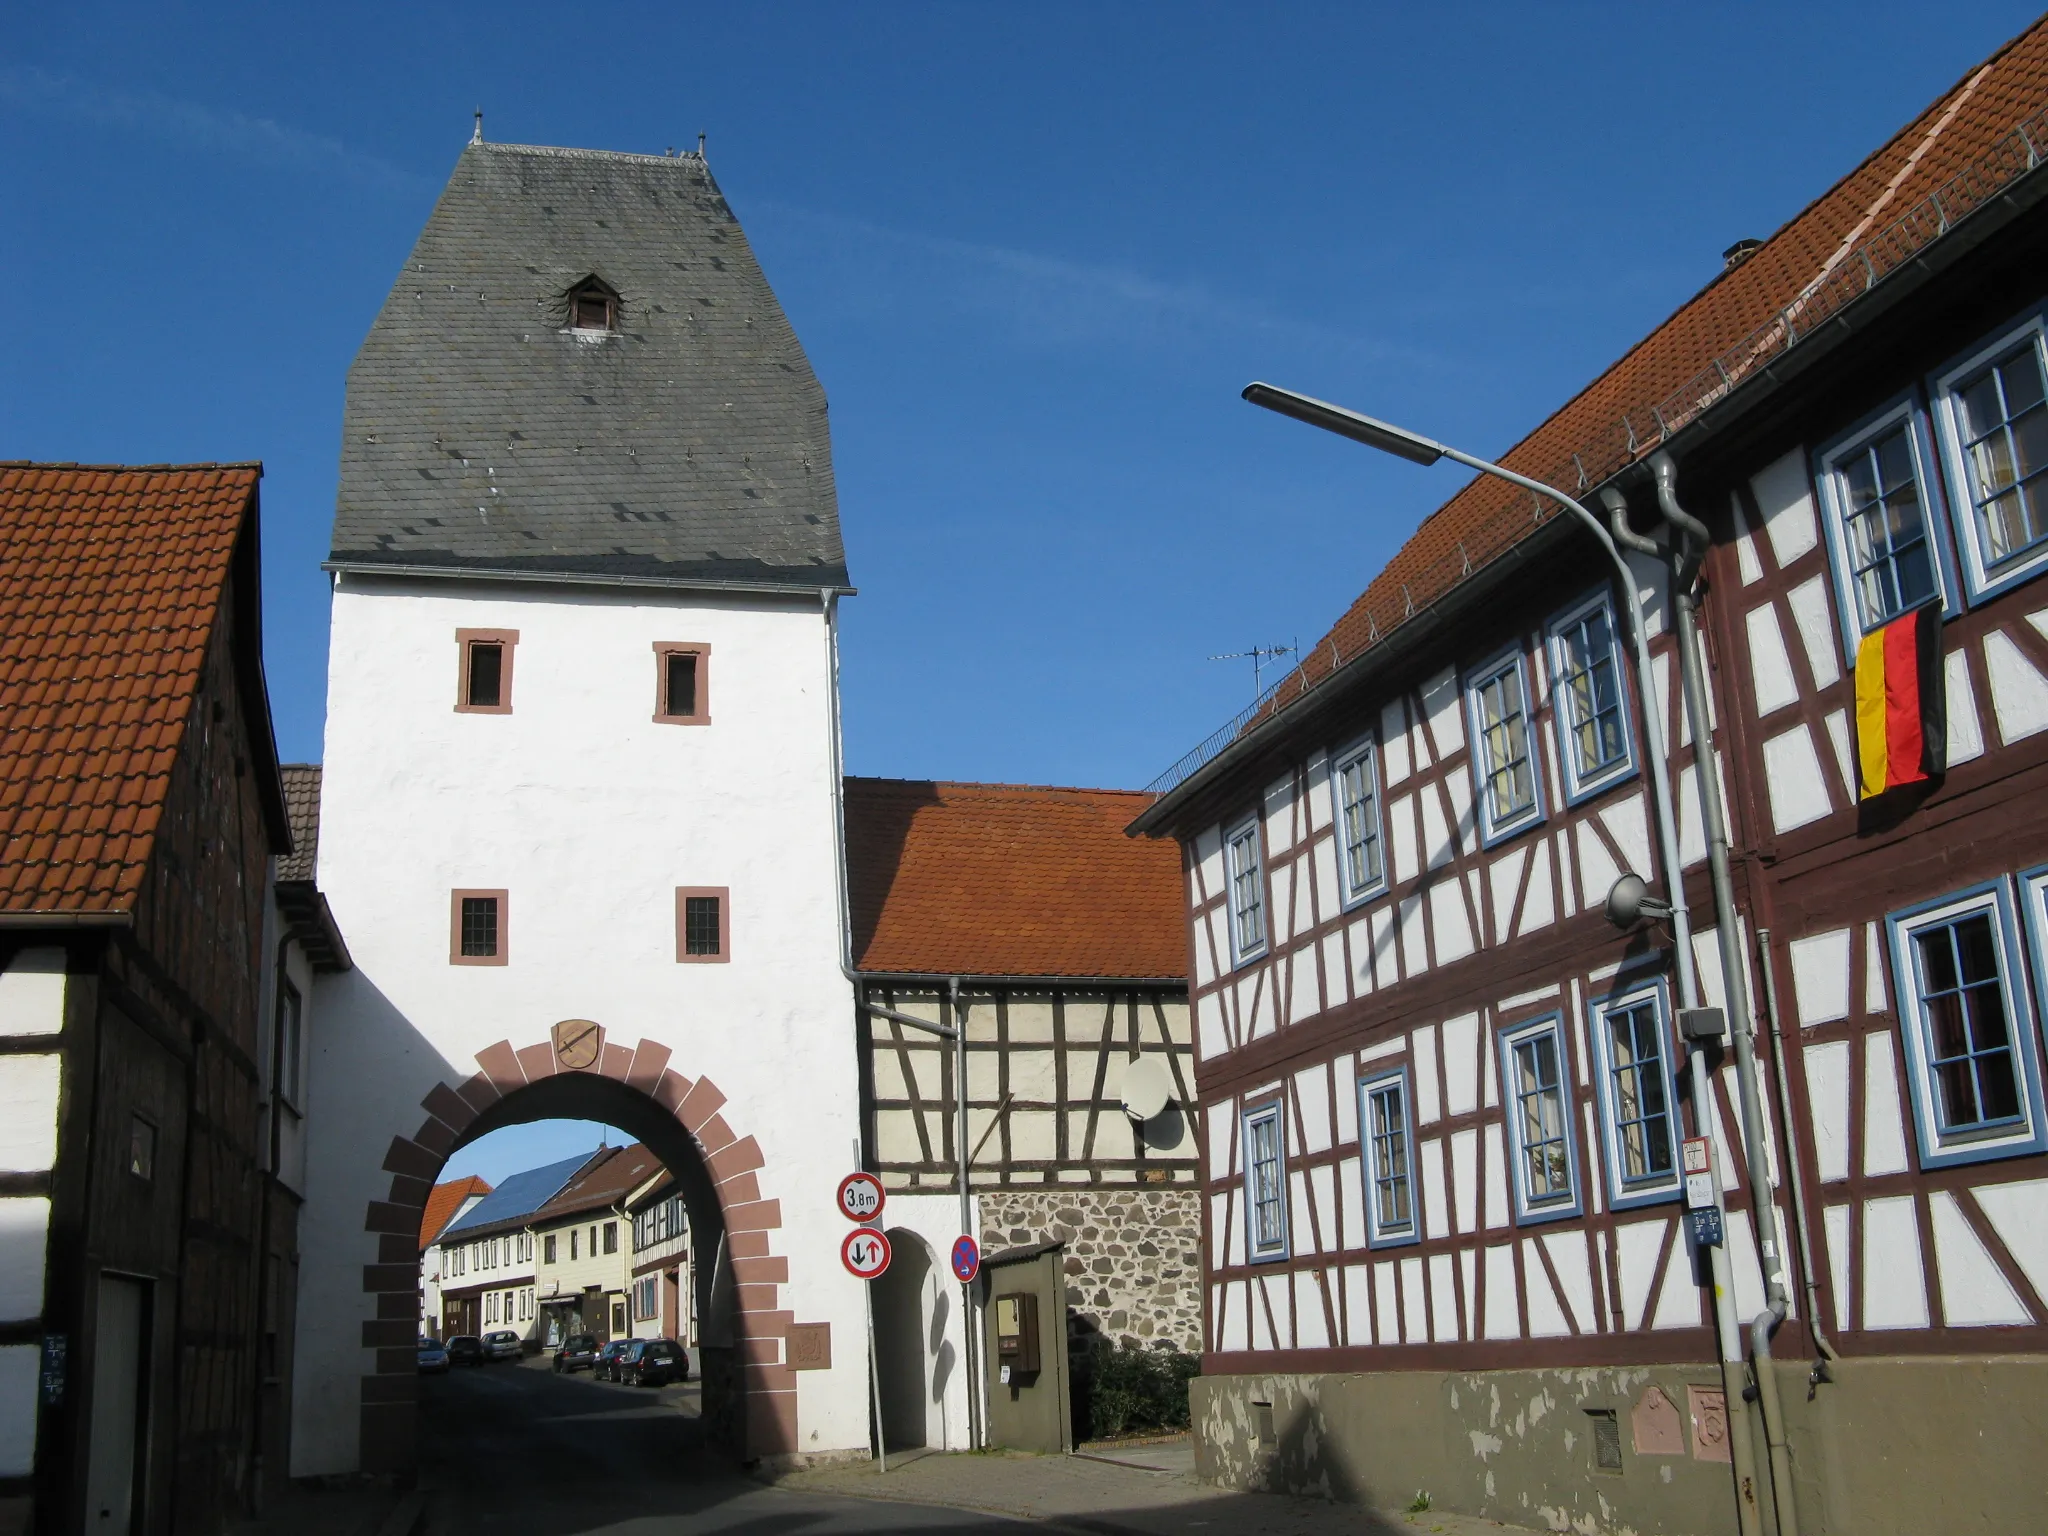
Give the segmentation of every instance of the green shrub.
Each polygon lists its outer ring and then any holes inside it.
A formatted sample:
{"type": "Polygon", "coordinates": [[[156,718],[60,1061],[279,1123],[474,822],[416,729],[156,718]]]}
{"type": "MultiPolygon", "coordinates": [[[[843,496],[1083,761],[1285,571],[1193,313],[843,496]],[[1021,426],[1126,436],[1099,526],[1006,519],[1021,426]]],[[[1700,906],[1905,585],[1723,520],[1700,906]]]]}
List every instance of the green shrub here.
{"type": "Polygon", "coordinates": [[[1086,1354],[1086,1438],[1186,1428],[1190,1423],[1189,1381],[1201,1372],[1199,1359],[1162,1341],[1149,1346],[1131,1343],[1097,1344],[1086,1354]]]}

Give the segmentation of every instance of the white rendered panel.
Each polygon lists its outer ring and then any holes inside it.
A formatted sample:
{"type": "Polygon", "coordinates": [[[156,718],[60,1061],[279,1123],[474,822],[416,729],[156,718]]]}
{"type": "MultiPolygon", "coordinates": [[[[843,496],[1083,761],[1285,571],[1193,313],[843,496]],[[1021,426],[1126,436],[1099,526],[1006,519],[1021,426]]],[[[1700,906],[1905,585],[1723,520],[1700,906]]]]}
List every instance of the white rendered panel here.
{"type": "Polygon", "coordinates": [[[1443,1141],[1433,1137],[1421,1141],[1421,1200],[1427,1236],[1433,1239],[1449,1236],[1450,1229],[1446,1207],[1448,1195],[1443,1141]]]}
{"type": "Polygon", "coordinates": [[[1340,1145],[1355,1145],[1359,1140],[1356,1084],[1356,1058],[1347,1053],[1333,1063],[1336,1117],[1334,1131],[1336,1143],[1340,1145]]]}
{"type": "Polygon", "coordinates": [[[1985,1326],[2025,1324],[2034,1320],[1962,1214],[1954,1194],[1939,1189],[1928,1196],[1943,1319],[1947,1326],[1985,1326]]]}
{"type": "Polygon", "coordinates": [[[1669,1221],[1659,1218],[1615,1227],[1616,1259],[1620,1289],[1617,1308],[1626,1330],[1643,1328],[1657,1275],[1657,1265],[1669,1221]]]}
{"type": "Polygon", "coordinates": [[[1525,1284],[1530,1336],[1535,1338],[1568,1336],[1571,1331],[1556,1292],[1537,1252],[1535,1238],[1525,1238],[1522,1242],[1522,1265],[1525,1284]]]}
{"type": "Polygon", "coordinates": [[[2048,683],[2005,632],[1994,630],[1984,636],[1983,647],[1994,713],[2002,742],[2007,745],[2048,729],[2048,683]]]}
{"type": "Polygon", "coordinates": [[[1405,975],[1412,978],[1425,972],[1429,967],[1423,921],[1423,906],[1420,897],[1403,898],[1397,905],[1399,943],[1402,968],[1405,975]]]}
{"type": "Polygon", "coordinates": [[[1922,1254],[1913,1197],[1900,1196],[1869,1200],[1863,1208],[1862,1328],[1872,1330],[1928,1327],[1929,1315],[1922,1279],[1922,1254]]]}
{"type": "Polygon", "coordinates": [[[1509,1245],[1488,1247],[1484,1252],[1485,1292],[1483,1334],[1488,1339],[1512,1339],[1521,1337],[1513,1252],[1509,1245]]]}
{"type": "Polygon", "coordinates": [[[1342,1270],[1342,1284],[1345,1343],[1354,1347],[1367,1347],[1373,1344],[1370,1289],[1366,1265],[1351,1265],[1342,1270]]]}
{"type": "Polygon", "coordinates": [[[1796,448],[1751,477],[1751,486],[1777,566],[1781,570],[1817,546],[1818,536],[1812,492],[1804,450],[1796,448]]]}
{"type": "Polygon", "coordinates": [[[1588,1334],[1596,1331],[1598,1315],[1595,1305],[1589,1248],[1584,1230],[1568,1229],[1544,1233],[1540,1239],[1556,1274],[1564,1299],[1581,1331],[1588,1334]]]}
{"type": "Polygon", "coordinates": [[[44,1313],[47,1242],[50,1202],[44,1196],[0,1198],[0,1319],[17,1320],[37,1318],[44,1313]]]}
{"type": "Polygon", "coordinates": [[[1456,668],[1449,668],[1424,683],[1422,697],[1431,739],[1436,756],[1440,760],[1460,750],[1464,744],[1463,724],[1456,668]]]}
{"type": "Polygon", "coordinates": [[[55,1161],[62,1058],[54,1054],[0,1056],[0,1172],[44,1172],[52,1169],[55,1161]]]}
{"type": "Polygon", "coordinates": [[[1476,812],[1470,778],[1463,774],[1451,774],[1439,781],[1448,794],[1451,804],[1454,834],[1461,852],[1470,855],[1478,846],[1476,812]]]}
{"type": "Polygon", "coordinates": [[[1429,1273],[1431,1312],[1431,1338],[1433,1342],[1456,1341],[1460,1336],[1457,1285],[1454,1256],[1449,1253],[1436,1253],[1429,1258],[1429,1273]]]}
{"type": "Polygon", "coordinates": [[[1863,1174],[1867,1177],[1906,1171],[1909,1166],[1893,1035],[1886,1030],[1865,1035],[1863,1174]]]}
{"type": "Polygon", "coordinates": [[[1440,1116],[1440,1103],[1437,1062],[1438,1050],[1437,1031],[1434,1025],[1426,1025],[1412,1032],[1414,1067],[1414,1088],[1416,1100],[1416,1120],[1419,1125],[1432,1125],[1440,1116]]]}
{"type": "Polygon", "coordinates": [[[1389,801],[1387,808],[1387,833],[1396,883],[1406,885],[1420,874],[1417,848],[1414,798],[1408,794],[1389,801]]]}
{"type": "Polygon", "coordinates": [[[1774,604],[1767,602],[1744,615],[1750,660],[1753,692],[1758,716],[1765,717],[1797,701],[1799,694],[1774,604]]]}
{"type": "Polygon", "coordinates": [[[2048,1294],[2048,1179],[2037,1179],[1976,1187],[1973,1193],[1979,1207],[2039,1296],[2048,1294]]]}
{"type": "Polygon", "coordinates": [[[1423,1263],[1418,1257],[1400,1260],[1400,1272],[1402,1317],[1401,1321],[1403,1342],[1412,1343],[1426,1342],[1428,1337],[1426,1292],[1423,1263]]]}
{"type": "Polygon", "coordinates": [[[1576,849],[1581,882],[1586,906],[1593,907],[1603,904],[1607,894],[1622,872],[1608,851],[1606,845],[1590,822],[1582,821],[1576,827],[1576,849]]]}
{"type": "Polygon", "coordinates": [[[1222,853],[1222,837],[1220,825],[1211,825],[1197,834],[1194,845],[1197,864],[1197,894],[1199,899],[1205,901],[1223,896],[1222,853]]]}
{"type": "Polygon", "coordinates": [[[1947,654],[1944,659],[1947,726],[1946,743],[1946,761],[1950,768],[1981,756],[1985,749],[1985,741],[1966,650],[1959,649],[1947,654]]]}
{"type": "Polygon", "coordinates": [[[1239,1352],[1250,1348],[1249,1327],[1249,1284],[1241,1281],[1224,1287],[1219,1327],[1219,1346],[1223,1352],[1239,1352]]]}
{"type": "Polygon", "coordinates": [[[1345,935],[1341,930],[1324,935],[1319,944],[1323,979],[1329,1007],[1340,1007],[1352,1000],[1350,970],[1346,956],[1345,935]]]}
{"type": "Polygon", "coordinates": [[[1450,819],[1445,809],[1440,786],[1423,786],[1418,792],[1425,867],[1433,870],[1449,864],[1457,851],[1451,828],[1450,819]]]}
{"type": "Polygon", "coordinates": [[[1308,1187],[1305,1171],[1295,1167],[1288,1172],[1289,1208],[1289,1224],[1288,1239],[1291,1252],[1296,1255],[1306,1255],[1318,1251],[1308,1205],[1308,1187]]]}
{"type": "Polygon", "coordinates": [[[0,1036],[52,1035],[62,1031],[65,992],[65,951],[57,947],[40,947],[19,951],[0,978],[0,1036]]]}
{"type": "Polygon", "coordinates": [[[1370,919],[1371,933],[1372,970],[1376,986],[1383,989],[1397,983],[1401,978],[1397,947],[1397,929],[1393,909],[1383,906],[1372,911],[1370,919]]]}
{"type": "Polygon", "coordinates": [[[1849,1014],[1849,977],[1850,929],[1835,929],[1794,940],[1789,947],[1795,1004],[1802,1027],[1844,1020],[1849,1014]]]}
{"type": "Polygon", "coordinates": [[[1367,1236],[1364,1212],[1364,1197],[1361,1160],[1357,1157],[1344,1158],[1338,1163],[1339,1191],[1343,1223],[1343,1246],[1349,1250],[1366,1246],[1367,1236]]]}
{"type": "Polygon", "coordinates": [[[1850,1173],[1850,1042],[1831,1041],[1804,1048],[1806,1082],[1812,1113],[1811,1134],[1819,1176],[1824,1183],[1845,1180],[1850,1173]]]}
{"type": "Polygon", "coordinates": [[[1455,962],[1472,954],[1476,948],[1461,882],[1447,879],[1429,888],[1429,899],[1435,944],[1435,963],[1439,965],[1455,962]]]}
{"type": "Polygon", "coordinates": [[[1489,1121],[1482,1128],[1484,1139],[1484,1224],[1488,1230],[1497,1230],[1508,1226],[1510,1209],[1507,1166],[1505,1161],[1503,1128],[1499,1121],[1489,1121]]]}
{"type": "Polygon", "coordinates": [[[1815,575],[1787,592],[1787,601],[1817,689],[1830,687],[1841,678],[1840,631],[1834,620],[1825,575],[1815,575]]]}
{"type": "Polygon", "coordinates": [[[1730,492],[1730,514],[1736,534],[1735,543],[1740,581],[1744,586],[1751,585],[1762,578],[1763,569],[1755,547],[1755,536],[1749,526],[1740,495],[1730,492]]]}
{"type": "Polygon", "coordinates": [[[1291,773],[1277,779],[1267,786],[1263,795],[1267,848],[1271,855],[1277,856],[1292,848],[1295,838],[1295,814],[1294,779],[1291,773]]]}
{"type": "Polygon", "coordinates": [[[1304,1349],[1327,1348],[1330,1343],[1327,1314],[1317,1271],[1297,1271],[1294,1276],[1294,1315],[1296,1327],[1295,1347],[1304,1349]]]}
{"type": "Polygon", "coordinates": [[[1461,1234],[1474,1231],[1478,1223],[1478,1132],[1471,1127],[1452,1133],[1450,1139],[1451,1168],[1456,1228],[1461,1234]]]}
{"type": "Polygon", "coordinates": [[[1468,1013],[1447,1020],[1441,1025],[1445,1094],[1445,1113],[1454,1116],[1470,1113],[1478,1107],[1479,1017],[1477,1013],[1468,1013]]]}
{"type": "Polygon", "coordinates": [[[1384,706],[1381,717],[1381,729],[1378,741],[1381,758],[1382,775],[1385,786],[1392,787],[1404,782],[1410,773],[1410,759],[1407,735],[1406,710],[1401,700],[1395,699],[1384,706]]]}
{"type": "Polygon", "coordinates": [[[1319,1238],[1316,1247],[1319,1252],[1335,1252],[1339,1248],[1338,1201],[1336,1184],[1337,1168],[1332,1163],[1313,1166],[1308,1172],[1308,1182],[1319,1238]]]}
{"type": "Polygon", "coordinates": [[[1853,1294],[1853,1257],[1851,1253],[1850,1230],[1851,1209],[1847,1204],[1827,1207],[1822,1215],[1831,1287],[1835,1301],[1835,1327],[1846,1329],[1849,1325],[1848,1309],[1853,1294]]]}
{"type": "Polygon", "coordinates": [[[1401,1343],[1401,1337],[1395,1267],[1392,1261],[1373,1264],[1372,1269],[1372,1281],[1374,1296],[1374,1317],[1377,1343],[1382,1346],[1401,1343]]]}
{"type": "Polygon", "coordinates": [[[1865,924],[1865,1013],[1881,1014],[1889,1011],[1885,966],[1878,926],[1875,922],[1865,924]]]}
{"type": "Polygon", "coordinates": [[[1550,843],[1543,841],[1531,847],[1531,865],[1523,898],[1521,917],[1515,933],[1518,937],[1549,925],[1556,919],[1550,843]]]}
{"type": "Polygon", "coordinates": [[[1651,867],[1651,847],[1643,795],[1639,793],[1600,809],[1599,818],[1621,851],[1628,870],[1645,875],[1651,867]]]}
{"type": "Polygon", "coordinates": [[[1824,818],[1829,814],[1830,804],[1821,766],[1808,730],[1801,725],[1764,742],[1763,751],[1774,827],[1780,834],[1824,818]]]}
{"type": "Polygon", "coordinates": [[[1853,805],[1859,797],[1859,784],[1851,742],[1847,711],[1838,709],[1827,713],[1823,720],[1823,725],[1845,801],[1853,805]]]}
{"type": "Polygon", "coordinates": [[[1329,762],[1326,754],[1319,753],[1309,760],[1306,772],[1308,827],[1311,832],[1320,831],[1330,825],[1332,820],[1332,798],[1330,786],[1329,762]]]}
{"type": "Polygon", "coordinates": [[[1517,844],[1491,861],[1486,868],[1497,943],[1510,937],[1510,927],[1528,853],[1527,844],[1517,844]]]}
{"type": "Polygon", "coordinates": [[[1703,1322],[1703,1292],[1694,1280],[1694,1274],[1684,1234],[1680,1232],[1675,1238],[1667,1261],[1651,1327],[1656,1330],[1697,1327],[1703,1322]]]}

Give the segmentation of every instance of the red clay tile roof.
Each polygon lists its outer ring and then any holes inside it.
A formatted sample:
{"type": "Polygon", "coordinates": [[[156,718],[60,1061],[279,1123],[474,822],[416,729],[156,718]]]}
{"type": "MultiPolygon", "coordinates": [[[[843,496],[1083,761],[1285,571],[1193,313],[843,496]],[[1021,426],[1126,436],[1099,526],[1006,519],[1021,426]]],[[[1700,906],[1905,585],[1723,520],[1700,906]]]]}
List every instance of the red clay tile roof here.
{"type": "Polygon", "coordinates": [[[471,1195],[483,1196],[492,1192],[492,1186],[478,1176],[473,1175],[436,1184],[431,1191],[423,1212],[418,1243],[422,1251],[431,1246],[471,1195]]]}
{"type": "Polygon", "coordinates": [[[851,778],[845,780],[846,836],[854,962],[858,970],[895,973],[1152,979],[1184,977],[1187,963],[1183,883],[1177,846],[1126,837],[1123,829],[1149,802],[1136,792],[851,778]]]}
{"type": "MultiPolygon", "coordinates": [[[[1675,430],[1788,345],[1782,319],[1790,310],[1795,337],[1865,291],[1864,248],[1880,277],[2029,165],[2026,141],[2013,131],[2048,108],[2048,17],[1980,64],[1873,154],[1775,233],[1744,264],[1718,277],[1498,460],[1523,474],[1568,489],[1596,485],[1658,447],[1662,429],[1675,430]],[[1940,210],[1926,200],[1940,190],[1940,210]]],[[[1476,479],[1431,515],[1276,692],[1275,703],[1288,702],[1487,563],[1527,537],[1539,521],[1530,495],[1489,476],[1476,479]]],[[[1547,502],[1539,520],[1551,521],[1559,511],[1547,502]]]]}
{"type": "Polygon", "coordinates": [[[238,537],[254,511],[260,466],[108,467],[0,464],[0,912],[110,913],[130,910],[139,891],[238,537]]]}

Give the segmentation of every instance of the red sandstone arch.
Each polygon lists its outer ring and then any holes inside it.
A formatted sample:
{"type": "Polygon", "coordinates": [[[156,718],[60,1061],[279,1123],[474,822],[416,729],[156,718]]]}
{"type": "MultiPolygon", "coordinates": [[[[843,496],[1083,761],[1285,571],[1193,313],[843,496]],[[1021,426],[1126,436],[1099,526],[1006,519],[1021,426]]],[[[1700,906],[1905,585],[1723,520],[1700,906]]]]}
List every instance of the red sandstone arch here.
{"type": "Polygon", "coordinates": [[[362,1345],[375,1350],[375,1372],[359,1378],[360,1466],[365,1471],[399,1471],[415,1465],[417,1416],[418,1238],[423,1206],[447,1159],[476,1126],[523,1089],[578,1070],[633,1091],[665,1113],[686,1133],[710,1182],[722,1220],[736,1294],[730,1389],[737,1397],[714,1413],[714,1384],[706,1372],[705,1420],[726,1425],[723,1437],[742,1461],[793,1453],[798,1447],[796,1382],[783,1353],[792,1313],[779,1309],[780,1287],[788,1282],[787,1259],[772,1252],[782,1218],[778,1200],[763,1197],[758,1177],[765,1160],[753,1136],[739,1136],[720,1114],[727,1097],[708,1077],[692,1080],[669,1068],[670,1047],[644,1038],[631,1048],[604,1040],[596,1063],[583,1070],[561,1065],[551,1039],[518,1048],[503,1040],[475,1054],[480,1071],[457,1084],[439,1083],[420,1102],[428,1117],[411,1137],[393,1137],[381,1167],[393,1175],[387,1199],[370,1201],[364,1229],[378,1235],[378,1261],[364,1268],[363,1289],[376,1297],[375,1317],[363,1323],[362,1345]]]}

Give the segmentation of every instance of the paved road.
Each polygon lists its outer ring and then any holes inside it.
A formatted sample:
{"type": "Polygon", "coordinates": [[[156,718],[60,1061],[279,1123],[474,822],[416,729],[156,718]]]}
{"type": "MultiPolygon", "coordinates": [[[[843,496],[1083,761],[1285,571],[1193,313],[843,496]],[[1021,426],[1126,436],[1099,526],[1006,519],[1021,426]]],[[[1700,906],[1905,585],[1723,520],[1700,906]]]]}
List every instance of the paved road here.
{"type": "Polygon", "coordinates": [[[658,1393],[593,1381],[585,1374],[561,1378],[532,1364],[466,1367],[421,1381],[422,1486],[431,1493],[422,1536],[583,1536],[592,1532],[625,1536],[682,1536],[716,1532],[742,1536],[859,1536],[863,1533],[915,1532],[938,1536],[991,1536],[1020,1529],[1013,1519],[763,1486],[737,1474],[704,1446],[695,1413],[696,1386],[668,1387],[658,1393]]]}

